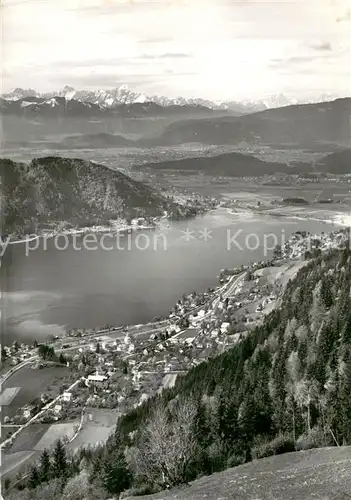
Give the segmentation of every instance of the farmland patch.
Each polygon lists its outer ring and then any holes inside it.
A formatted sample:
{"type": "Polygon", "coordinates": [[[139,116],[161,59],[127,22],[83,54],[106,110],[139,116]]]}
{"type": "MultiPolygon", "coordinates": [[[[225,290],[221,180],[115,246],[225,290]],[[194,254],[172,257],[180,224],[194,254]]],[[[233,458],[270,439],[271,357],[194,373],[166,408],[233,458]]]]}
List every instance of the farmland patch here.
{"type": "Polygon", "coordinates": [[[1,471],[1,476],[7,474],[17,467],[25,462],[33,455],[34,451],[24,451],[20,452],[7,454],[6,453],[2,454],[1,471]]]}
{"type": "Polygon", "coordinates": [[[10,405],[12,401],[20,390],[22,388],[18,387],[9,387],[11,388],[7,388],[1,392],[0,397],[0,407],[6,406],[10,405]]]}
{"type": "Polygon", "coordinates": [[[51,448],[59,439],[63,440],[66,436],[69,440],[74,436],[76,428],[79,424],[79,422],[70,422],[72,423],[55,424],[50,426],[49,428],[40,440],[34,447],[35,450],[42,450],[51,448]]]}
{"type": "Polygon", "coordinates": [[[46,432],[50,428],[50,424],[37,424],[33,423],[21,431],[16,438],[11,448],[11,452],[15,453],[18,452],[34,450],[36,446],[46,432]]]}
{"type": "Polygon", "coordinates": [[[89,422],[83,426],[82,430],[78,433],[77,437],[68,445],[68,449],[77,449],[83,446],[89,446],[94,447],[101,443],[105,443],[108,438],[115,430],[115,425],[111,426],[103,426],[89,422]]]}

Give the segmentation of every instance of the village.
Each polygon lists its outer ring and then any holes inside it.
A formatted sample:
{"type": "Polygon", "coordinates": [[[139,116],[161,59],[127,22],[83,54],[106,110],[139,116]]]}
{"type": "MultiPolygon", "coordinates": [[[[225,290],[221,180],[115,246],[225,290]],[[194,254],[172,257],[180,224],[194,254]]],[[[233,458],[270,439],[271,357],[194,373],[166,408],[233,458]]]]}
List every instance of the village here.
{"type": "Polygon", "coordinates": [[[157,328],[146,330],[128,327],[113,328],[108,326],[96,333],[77,331],[69,332],[70,337],[60,339],[61,343],[57,350],[57,341],[44,348],[36,343],[32,346],[16,343],[3,349],[10,366],[16,367],[20,363],[30,363],[34,371],[44,367],[59,366],[65,367],[57,383],[12,415],[5,417],[4,424],[16,426],[26,425],[35,417],[37,423],[69,422],[78,418],[86,407],[109,410],[122,414],[140,405],[163,390],[174,386],[178,377],[210,357],[225,351],[250,333],[253,328],[262,323],[265,316],[277,306],[287,283],[310,258],[329,248],[345,244],[349,233],[345,230],[338,230],[333,233],[316,235],[300,232],[294,234],[282,248],[276,248],[271,259],[234,269],[223,269],[219,276],[219,286],[200,294],[195,293],[182,297],[171,310],[168,319],[159,322],[157,328]]]}

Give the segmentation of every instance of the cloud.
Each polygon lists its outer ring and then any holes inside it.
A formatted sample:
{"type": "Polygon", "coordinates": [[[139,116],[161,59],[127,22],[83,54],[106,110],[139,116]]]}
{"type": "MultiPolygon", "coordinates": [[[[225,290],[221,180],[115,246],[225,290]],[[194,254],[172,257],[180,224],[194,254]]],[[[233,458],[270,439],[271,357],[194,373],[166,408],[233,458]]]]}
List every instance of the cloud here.
{"type": "Polygon", "coordinates": [[[125,74],[121,75],[117,73],[106,72],[96,74],[92,73],[81,75],[65,74],[61,76],[57,75],[50,80],[57,85],[63,85],[67,84],[78,88],[88,86],[103,88],[114,88],[126,84],[135,88],[145,86],[149,87],[163,83],[163,84],[168,82],[170,77],[173,79],[181,79],[185,77],[191,77],[196,74],[193,72],[185,72],[173,74],[167,72],[151,73],[125,74]]]}
{"type": "MultiPolygon", "coordinates": [[[[345,0],[344,1],[344,3],[348,3],[348,5],[344,5],[343,8],[343,13],[336,18],[336,22],[340,23],[346,21],[351,21],[351,6],[349,2],[345,0]]],[[[340,11],[342,9],[338,9],[340,13],[340,11]]]]}
{"type": "Polygon", "coordinates": [[[6,91],[19,86],[35,88],[39,91],[47,91],[57,87],[57,83],[94,88],[113,87],[119,84],[128,83],[147,93],[150,88],[160,88],[163,95],[197,95],[214,99],[234,99],[260,96],[265,92],[284,92],[294,88],[297,94],[321,89],[337,93],[347,80],[347,59],[349,55],[344,49],[351,45],[346,23],[335,23],[336,16],[348,19],[346,0],[133,0],[22,0],[5,0],[3,39],[3,65],[7,72],[3,85],[6,91]],[[307,71],[311,72],[311,77],[303,78],[307,71]],[[331,2],[338,2],[333,11],[331,2]]]}
{"type": "MultiPolygon", "coordinates": [[[[144,68],[146,64],[150,65],[150,60],[154,63],[163,62],[169,59],[182,59],[191,58],[191,54],[181,53],[146,54],[148,53],[132,57],[123,56],[105,59],[68,60],[60,60],[50,63],[50,68],[61,68],[61,70],[70,69],[88,68],[92,71],[97,68],[104,67],[114,68],[119,67],[139,66],[144,68]]],[[[49,66],[45,63],[37,66],[37,68],[45,69],[49,66]]]]}
{"type": "Polygon", "coordinates": [[[177,58],[175,59],[182,58],[190,58],[192,54],[188,53],[183,53],[179,52],[179,53],[174,52],[176,53],[167,52],[169,53],[157,54],[143,54],[141,57],[144,59],[153,59],[151,60],[160,59],[170,59],[177,58]]]}
{"type": "Polygon", "coordinates": [[[320,43],[311,45],[311,48],[318,51],[332,51],[332,46],[330,42],[322,42],[320,43]]]}
{"type": "Polygon", "coordinates": [[[339,24],[339,22],[344,22],[351,21],[351,8],[350,8],[342,15],[336,18],[336,20],[339,24]]]}
{"type": "MultiPolygon", "coordinates": [[[[294,56],[282,58],[275,58],[270,60],[268,64],[272,67],[287,67],[294,66],[292,67],[308,64],[310,64],[315,61],[325,61],[331,59],[331,55],[328,50],[327,53],[317,55],[312,53],[304,55],[294,56]]],[[[319,49],[313,48],[319,51],[323,50],[323,49],[319,49]]],[[[296,67],[295,70],[296,72],[296,67]]]]}
{"type": "Polygon", "coordinates": [[[146,44],[150,44],[167,43],[171,41],[173,39],[169,37],[164,37],[156,36],[158,37],[151,36],[148,38],[142,38],[137,40],[137,43],[143,46],[146,44]]]}

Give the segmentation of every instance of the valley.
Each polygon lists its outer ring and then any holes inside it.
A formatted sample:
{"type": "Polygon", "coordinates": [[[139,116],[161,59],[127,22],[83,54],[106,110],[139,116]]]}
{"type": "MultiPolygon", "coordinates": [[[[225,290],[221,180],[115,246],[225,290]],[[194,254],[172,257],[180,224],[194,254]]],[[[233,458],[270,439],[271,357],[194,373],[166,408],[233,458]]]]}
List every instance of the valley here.
{"type": "MultiPolygon", "coordinates": [[[[158,492],[237,465],[223,473],[224,483],[219,488],[216,475],[190,483],[185,498],[199,498],[205,487],[229,499],[227,481],[233,481],[247,499],[244,469],[253,477],[259,471],[258,487],[284,499],[281,477],[271,482],[265,474],[264,456],[336,444],[341,457],[347,456],[349,440],[348,417],[341,411],[334,416],[329,398],[322,408],[314,395],[324,393],[320,385],[328,379],[327,398],[338,392],[347,408],[348,368],[343,371],[339,385],[334,381],[336,359],[348,367],[349,306],[344,294],[349,282],[348,228],[350,224],[350,150],[349,133],[350,99],[283,107],[254,112],[200,103],[123,102],[112,106],[66,96],[30,95],[0,103],[5,127],[1,192],[4,215],[2,233],[2,299],[5,334],[2,400],[3,438],[3,472],[10,495],[36,480],[39,490],[53,483],[35,479],[45,450],[54,458],[61,441],[69,468],[74,469],[73,451],[86,461],[89,474],[98,474],[105,493],[129,495],[158,492]],[[316,335],[319,327],[325,337],[335,331],[333,347],[316,335]],[[168,465],[163,465],[153,443],[163,446],[168,465]],[[190,454],[182,469],[177,456],[190,454]],[[305,342],[307,327],[311,333],[311,343],[305,342]],[[46,358],[39,351],[54,349],[46,358]],[[113,245],[107,249],[100,243],[107,240],[113,245]],[[3,246],[7,236],[15,245],[3,246]],[[109,476],[122,480],[111,485],[109,476]],[[67,244],[61,252],[59,237],[67,244]],[[312,356],[317,351],[322,367],[312,356]],[[338,280],[329,277],[336,268],[338,280]]],[[[297,485],[304,473],[307,486],[316,481],[308,466],[291,472],[296,455],[284,455],[292,497],[303,492],[297,485]]],[[[310,455],[324,470],[339,470],[318,452],[310,455]]],[[[183,487],[167,492],[168,498],[183,498],[183,487]]],[[[79,469],[69,482],[87,473],[79,469]]]]}

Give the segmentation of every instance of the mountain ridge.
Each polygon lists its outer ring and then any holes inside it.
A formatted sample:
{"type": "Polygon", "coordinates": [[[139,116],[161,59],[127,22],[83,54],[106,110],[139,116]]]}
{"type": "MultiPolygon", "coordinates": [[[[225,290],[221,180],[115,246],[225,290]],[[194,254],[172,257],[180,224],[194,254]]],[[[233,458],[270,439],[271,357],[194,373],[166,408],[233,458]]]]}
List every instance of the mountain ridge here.
{"type": "Polygon", "coordinates": [[[150,101],[142,103],[119,103],[112,107],[106,107],[101,104],[88,101],[83,101],[75,99],[68,99],[64,96],[55,95],[50,97],[45,97],[29,96],[11,100],[9,99],[0,98],[0,114],[5,115],[14,115],[20,117],[40,117],[51,118],[71,116],[126,118],[161,117],[185,116],[189,113],[192,115],[215,115],[219,113],[222,115],[227,112],[223,110],[212,109],[200,104],[194,105],[184,105],[174,104],[167,106],[163,106],[155,102],[150,101]]]}
{"type": "Polygon", "coordinates": [[[211,156],[199,156],[180,159],[149,163],[144,164],[142,168],[148,168],[152,170],[169,171],[177,171],[185,174],[195,172],[214,176],[237,177],[260,177],[266,175],[273,175],[278,173],[285,174],[293,174],[316,173],[345,175],[351,172],[351,149],[345,149],[340,151],[327,155],[315,163],[306,163],[302,162],[291,165],[279,162],[270,162],[262,160],[251,154],[245,154],[237,152],[222,153],[211,156]]]}
{"type": "Polygon", "coordinates": [[[101,224],[108,225],[110,219],[131,219],[135,217],[152,217],[164,215],[164,211],[176,211],[178,206],[173,201],[167,200],[149,186],[137,181],[133,180],[122,172],[84,160],[55,157],[34,158],[30,164],[19,163],[6,159],[0,159],[0,170],[2,181],[0,193],[4,209],[3,220],[3,233],[19,235],[38,233],[42,230],[62,223],[77,227],[101,224]]]}
{"type": "Polygon", "coordinates": [[[188,106],[203,106],[212,109],[218,109],[247,113],[294,104],[326,101],[340,97],[332,94],[322,94],[312,98],[299,99],[295,97],[289,97],[283,94],[275,94],[269,95],[264,98],[255,99],[221,100],[210,100],[197,97],[177,97],[173,98],[159,95],[146,95],[145,93],[133,91],[127,84],[123,85],[112,89],[98,90],[79,90],[67,85],[62,89],[58,91],[46,92],[41,93],[31,89],[27,89],[17,88],[10,92],[4,93],[0,97],[9,100],[14,100],[29,97],[41,97],[50,98],[55,96],[59,96],[83,101],[88,101],[94,104],[99,104],[108,108],[112,108],[119,104],[124,104],[153,102],[165,107],[173,105],[188,106]]]}
{"type": "Polygon", "coordinates": [[[329,142],[344,144],[346,148],[350,146],[351,132],[351,97],[318,103],[293,105],[261,111],[239,117],[231,116],[217,117],[174,122],[166,128],[160,138],[164,145],[171,144],[179,144],[189,142],[199,142],[213,144],[234,144],[239,141],[267,143],[306,144],[329,142]]]}

